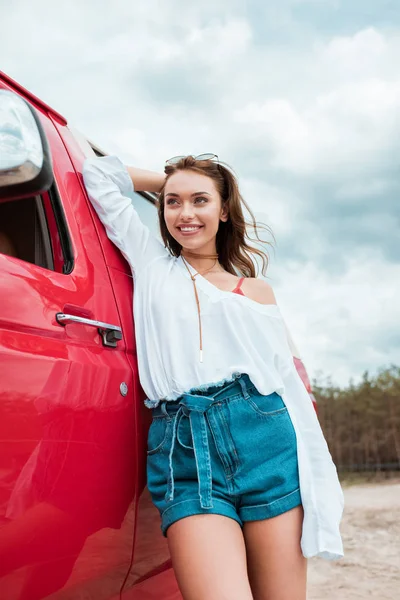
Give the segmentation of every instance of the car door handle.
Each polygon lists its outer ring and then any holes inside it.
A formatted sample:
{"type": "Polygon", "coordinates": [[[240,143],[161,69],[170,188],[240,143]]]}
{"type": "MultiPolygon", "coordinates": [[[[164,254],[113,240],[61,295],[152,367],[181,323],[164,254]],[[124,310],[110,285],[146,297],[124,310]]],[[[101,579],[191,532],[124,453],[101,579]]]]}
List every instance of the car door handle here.
{"type": "Polygon", "coordinates": [[[118,326],[82,317],[70,314],[66,314],[61,312],[56,314],[56,320],[60,325],[65,326],[69,324],[80,324],[97,328],[102,338],[103,345],[109,347],[116,347],[118,341],[122,340],[122,329],[118,326]]]}

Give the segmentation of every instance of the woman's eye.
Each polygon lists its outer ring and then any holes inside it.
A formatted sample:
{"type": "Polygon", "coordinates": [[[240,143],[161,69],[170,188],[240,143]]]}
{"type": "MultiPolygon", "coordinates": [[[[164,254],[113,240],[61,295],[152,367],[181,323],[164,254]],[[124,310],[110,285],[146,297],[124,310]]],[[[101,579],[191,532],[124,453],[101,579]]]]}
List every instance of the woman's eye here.
{"type": "MultiPolygon", "coordinates": [[[[208,198],[204,197],[196,197],[195,200],[196,203],[199,200],[203,201],[200,203],[206,203],[208,202],[208,198]]],[[[171,205],[172,203],[176,202],[176,199],[172,198],[170,200],[169,198],[166,202],[167,205],[171,205]]]]}

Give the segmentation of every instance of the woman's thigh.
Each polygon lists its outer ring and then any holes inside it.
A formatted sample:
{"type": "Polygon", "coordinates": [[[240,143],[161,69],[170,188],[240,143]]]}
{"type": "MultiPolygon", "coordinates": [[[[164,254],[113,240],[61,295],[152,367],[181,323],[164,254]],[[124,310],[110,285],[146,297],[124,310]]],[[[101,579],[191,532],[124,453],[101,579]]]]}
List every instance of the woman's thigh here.
{"type": "Polygon", "coordinates": [[[247,573],[246,552],[242,531],[240,525],[232,519],[218,515],[206,515],[202,514],[183,518],[173,524],[168,528],[167,537],[175,574],[184,600],[253,600],[247,573]]]}
{"type": "Polygon", "coordinates": [[[298,506],[276,517],[259,521],[245,522],[243,530],[247,554],[249,578],[254,600],[306,600],[307,572],[307,559],[303,556],[300,544],[303,519],[303,506],[298,506]]]}

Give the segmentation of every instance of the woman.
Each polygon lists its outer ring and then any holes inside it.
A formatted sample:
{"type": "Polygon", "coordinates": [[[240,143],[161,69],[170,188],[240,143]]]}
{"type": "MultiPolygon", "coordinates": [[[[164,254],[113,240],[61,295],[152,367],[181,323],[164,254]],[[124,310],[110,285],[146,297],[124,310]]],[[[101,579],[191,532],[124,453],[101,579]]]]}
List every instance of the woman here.
{"type": "Polygon", "coordinates": [[[134,279],[135,329],[140,380],[153,415],[148,441],[148,487],[161,516],[163,533],[167,537],[175,572],[184,600],[305,600],[307,559],[313,555],[335,560],[343,555],[339,525],[343,508],[343,496],[338,477],[308,393],[296,370],[285,333],[285,326],[270,285],[256,276],[251,254],[266,255],[247,244],[241,197],[234,174],[213,155],[170,158],[165,167],[166,176],[125,166],[114,156],[86,160],[83,173],[88,195],[113,242],[119,247],[131,266],[134,279]],[[159,224],[164,245],[143,225],[128,196],[134,189],[159,192],[159,224]]]}

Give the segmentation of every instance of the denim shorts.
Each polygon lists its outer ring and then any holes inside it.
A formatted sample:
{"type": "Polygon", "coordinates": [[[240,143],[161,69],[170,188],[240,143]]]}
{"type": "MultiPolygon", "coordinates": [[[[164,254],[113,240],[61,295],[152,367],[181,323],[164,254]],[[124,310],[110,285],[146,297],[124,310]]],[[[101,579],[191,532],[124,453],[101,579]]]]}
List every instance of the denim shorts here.
{"type": "Polygon", "coordinates": [[[147,469],[148,487],[153,501],[161,516],[161,529],[165,536],[169,526],[180,519],[197,514],[217,514],[232,518],[242,526],[244,522],[267,519],[281,514],[301,504],[295,431],[282,397],[275,392],[261,396],[247,374],[242,374],[234,380],[219,387],[213,386],[204,391],[196,391],[181,395],[176,401],[162,401],[154,410],[148,438],[147,469]]]}

